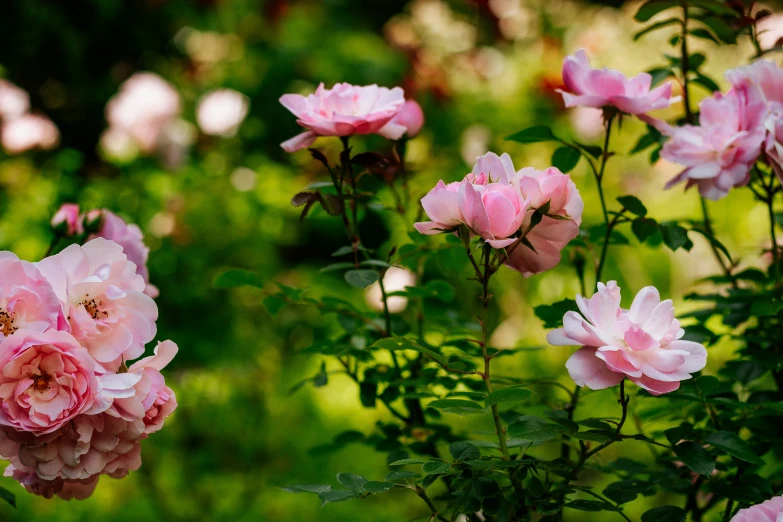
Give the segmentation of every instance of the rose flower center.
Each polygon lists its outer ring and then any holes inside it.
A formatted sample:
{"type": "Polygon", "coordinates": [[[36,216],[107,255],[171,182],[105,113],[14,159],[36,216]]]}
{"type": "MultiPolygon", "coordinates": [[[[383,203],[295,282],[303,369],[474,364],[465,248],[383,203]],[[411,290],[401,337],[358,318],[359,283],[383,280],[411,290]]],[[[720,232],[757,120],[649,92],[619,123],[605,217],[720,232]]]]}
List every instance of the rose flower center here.
{"type": "Polygon", "coordinates": [[[31,377],[34,381],[32,385],[33,389],[38,392],[42,392],[48,390],[50,386],[49,382],[53,379],[49,374],[44,371],[42,371],[40,375],[31,375],[31,377]]]}
{"type": "Polygon", "coordinates": [[[0,308],[0,334],[5,335],[11,335],[19,328],[15,326],[14,315],[8,312],[4,309],[0,308]]]}
{"type": "Polygon", "coordinates": [[[102,302],[91,297],[87,293],[84,298],[78,303],[78,306],[83,306],[84,308],[91,317],[96,320],[100,317],[105,317],[109,314],[101,310],[101,306],[102,302]]]}

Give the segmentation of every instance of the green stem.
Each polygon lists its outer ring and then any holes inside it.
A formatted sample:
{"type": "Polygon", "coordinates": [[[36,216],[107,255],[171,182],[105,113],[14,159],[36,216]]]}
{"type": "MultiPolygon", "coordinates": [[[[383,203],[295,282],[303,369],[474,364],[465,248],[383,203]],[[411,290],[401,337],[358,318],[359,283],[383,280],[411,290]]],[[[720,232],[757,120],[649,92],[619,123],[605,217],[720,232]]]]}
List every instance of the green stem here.
{"type": "Polygon", "coordinates": [[[725,510],[722,518],[723,522],[729,522],[730,520],[733,509],[733,500],[728,498],[725,510]]]}
{"type": "Polygon", "coordinates": [[[776,178],[773,173],[770,180],[769,186],[765,186],[767,192],[765,201],[768,211],[770,231],[770,237],[772,242],[771,246],[772,264],[772,271],[774,282],[778,283],[780,278],[779,267],[780,263],[778,246],[776,234],[776,224],[774,208],[774,183],[776,178]]]}
{"type": "Polygon", "coordinates": [[[433,517],[442,522],[451,522],[446,517],[439,513],[432,501],[428,496],[425,489],[420,486],[416,486],[415,492],[426,504],[430,510],[433,517]]]}
{"type": "Polygon", "coordinates": [[[355,265],[359,267],[358,254],[358,248],[360,241],[358,230],[358,203],[356,187],[356,181],[350,159],[350,155],[349,136],[344,136],[340,138],[343,144],[342,165],[343,170],[348,176],[352,191],[351,205],[352,223],[351,229],[352,233],[351,241],[354,255],[355,265]]]}

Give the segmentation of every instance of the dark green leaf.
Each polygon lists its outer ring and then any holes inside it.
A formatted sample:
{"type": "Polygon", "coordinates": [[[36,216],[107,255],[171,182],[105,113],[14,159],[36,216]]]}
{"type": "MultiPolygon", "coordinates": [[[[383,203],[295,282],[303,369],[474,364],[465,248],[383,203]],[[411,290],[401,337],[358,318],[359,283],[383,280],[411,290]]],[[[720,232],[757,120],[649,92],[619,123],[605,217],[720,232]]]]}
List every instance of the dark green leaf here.
{"type": "Polygon", "coordinates": [[[655,144],[660,142],[661,135],[658,131],[651,127],[649,127],[647,133],[641,136],[634,147],[630,153],[635,154],[642,151],[655,144]]]}
{"type": "Polygon", "coordinates": [[[535,315],[544,322],[544,328],[548,329],[562,326],[563,316],[569,311],[574,311],[578,310],[576,303],[573,299],[564,299],[550,305],[540,305],[535,307],[534,310],[535,315]]]}
{"type": "Polygon", "coordinates": [[[389,464],[392,466],[404,465],[419,464],[423,464],[427,462],[429,462],[428,461],[420,459],[400,459],[389,464]]]}
{"type": "Polygon", "coordinates": [[[395,470],[388,473],[385,478],[385,481],[392,481],[403,480],[420,477],[420,475],[409,471],[399,470],[395,470]]]}
{"type": "Polygon", "coordinates": [[[671,8],[680,6],[680,0],[651,0],[644,3],[639,9],[634,17],[637,22],[646,22],[659,13],[671,8]]]}
{"type": "Polygon", "coordinates": [[[425,474],[441,474],[449,470],[451,466],[448,462],[440,461],[431,461],[422,465],[422,469],[425,474]]]}
{"type": "Polygon", "coordinates": [[[480,458],[481,454],[479,449],[471,443],[467,441],[461,441],[450,444],[449,451],[455,461],[464,461],[478,459],[480,458]]]}
{"type": "Polygon", "coordinates": [[[551,440],[560,436],[560,432],[550,423],[538,417],[524,416],[519,421],[508,426],[508,435],[512,437],[535,442],[541,442],[551,440]]]}
{"type": "Polygon", "coordinates": [[[564,146],[555,150],[551,159],[552,165],[564,173],[567,173],[574,169],[578,163],[581,156],[580,151],[569,146],[564,146]]]}
{"type": "Polygon", "coordinates": [[[376,341],[370,348],[383,349],[395,351],[406,350],[413,350],[424,354],[442,365],[446,365],[446,358],[442,355],[428,348],[422,346],[410,339],[402,337],[390,337],[376,341]]]}
{"type": "Polygon", "coordinates": [[[625,208],[632,213],[638,216],[642,217],[646,215],[647,211],[646,207],[642,203],[637,197],[630,195],[625,195],[617,198],[617,201],[625,208]]]}
{"type": "Polygon", "coordinates": [[[700,7],[706,9],[715,15],[733,17],[737,17],[738,13],[724,2],[720,0],[688,0],[688,6],[700,7]]]}
{"type": "Polygon", "coordinates": [[[704,17],[699,17],[698,21],[706,25],[722,42],[730,44],[735,44],[737,40],[737,31],[734,30],[731,25],[721,18],[714,16],[706,16],[704,17]]]}
{"type": "Polygon", "coordinates": [[[705,237],[712,245],[723,253],[727,258],[730,264],[733,264],[733,261],[729,252],[727,248],[719,241],[713,236],[712,236],[703,230],[698,228],[692,228],[691,231],[695,232],[705,237]]]}
{"type": "Polygon", "coordinates": [[[548,126],[541,125],[537,125],[518,132],[505,138],[506,140],[519,142],[522,143],[532,143],[550,141],[559,141],[548,126]]]}
{"type": "Polygon", "coordinates": [[[391,482],[369,481],[363,485],[364,491],[375,494],[384,492],[390,490],[395,485],[391,482]]]}
{"type": "Polygon", "coordinates": [[[571,501],[565,504],[565,507],[578,510],[594,512],[605,511],[617,511],[620,509],[613,505],[605,502],[590,500],[578,499],[580,500],[571,501]]]}
{"type": "Polygon", "coordinates": [[[680,23],[680,20],[677,18],[672,18],[665,20],[654,23],[646,27],[634,35],[633,40],[636,41],[645,35],[649,33],[664,27],[671,25],[680,23]]]}
{"type": "Polygon", "coordinates": [[[722,451],[734,457],[747,462],[758,465],[763,465],[764,461],[754,452],[750,445],[737,435],[733,433],[725,431],[719,431],[709,434],[703,441],[722,451]]]}
{"type": "Polygon", "coordinates": [[[439,409],[445,412],[459,415],[480,414],[486,413],[486,410],[479,404],[475,402],[461,399],[441,399],[430,402],[427,407],[439,409]]]}
{"type": "Polygon", "coordinates": [[[715,468],[715,461],[705,449],[700,445],[694,442],[686,441],[674,446],[674,452],[685,465],[694,472],[707,476],[711,475],[715,468]]]}
{"type": "Polygon", "coordinates": [[[689,34],[695,37],[711,41],[715,43],[719,43],[716,37],[711,33],[705,29],[699,28],[695,28],[697,29],[692,29],[688,31],[689,34]]]}
{"type": "Polygon", "coordinates": [[[264,284],[260,275],[252,271],[240,269],[228,269],[215,277],[213,284],[213,288],[225,289],[234,288],[246,285],[258,288],[263,288],[264,284]]]}
{"type": "Polygon", "coordinates": [[[652,78],[651,83],[652,88],[667,79],[668,77],[673,76],[673,74],[670,68],[659,67],[648,70],[647,73],[651,75],[652,78]]]}
{"type": "Polygon", "coordinates": [[[349,490],[335,490],[323,492],[318,495],[321,500],[323,506],[329,503],[340,502],[350,500],[357,497],[359,493],[349,490]]]}
{"type": "Polygon", "coordinates": [[[672,251],[676,251],[679,247],[686,247],[689,241],[686,229],[674,223],[661,223],[660,228],[664,242],[672,251]]]}
{"type": "Polygon", "coordinates": [[[603,490],[603,494],[608,498],[618,504],[623,504],[635,500],[640,494],[647,495],[651,494],[655,491],[649,482],[631,478],[610,484],[603,490]]]}
{"type": "Polygon", "coordinates": [[[307,484],[292,484],[278,489],[291,493],[300,493],[302,492],[317,493],[315,494],[331,491],[332,489],[331,485],[307,484]]]}
{"type": "Polygon", "coordinates": [[[362,476],[350,473],[338,473],[337,478],[338,482],[350,490],[355,491],[360,493],[364,491],[363,486],[369,480],[362,476]]]}
{"type": "Polygon", "coordinates": [[[320,273],[324,273],[341,270],[350,269],[354,267],[354,263],[344,262],[334,263],[327,266],[319,270],[320,273]]]}
{"type": "Polygon", "coordinates": [[[344,278],[350,285],[361,288],[365,288],[378,281],[379,277],[377,272],[369,269],[357,269],[355,270],[351,270],[345,273],[344,278]]]}
{"type": "Polygon", "coordinates": [[[646,511],[642,516],[642,522],[685,522],[687,514],[682,508],[674,506],[660,506],[646,511]]]}
{"type": "Polygon", "coordinates": [[[654,219],[639,217],[632,222],[631,227],[632,231],[640,242],[644,242],[649,238],[657,233],[659,229],[657,222],[654,219]]]}
{"type": "Polygon", "coordinates": [[[488,407],[501,402],[512,401],[523,401],[529,398],[533,393],[529,390],[515,386],[511,386],[503,388],[495,390],[486,397],[485,402],[485,406],[488,407]]]}

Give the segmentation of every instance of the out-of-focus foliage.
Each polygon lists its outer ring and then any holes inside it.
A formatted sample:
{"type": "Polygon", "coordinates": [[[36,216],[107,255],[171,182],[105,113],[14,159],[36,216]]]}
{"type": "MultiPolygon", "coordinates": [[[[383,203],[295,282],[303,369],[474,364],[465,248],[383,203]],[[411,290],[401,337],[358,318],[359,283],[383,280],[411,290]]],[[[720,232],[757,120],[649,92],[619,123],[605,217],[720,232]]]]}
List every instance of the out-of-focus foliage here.
{"type": "MultiPolygon", "coordinates": [[[[182,349],[168,373],[181,405],[164,430],[143,443],[143,468],[121,482],[103,478],[94,497],[84,502],[47,501],[26,494],[9,479],[1,483],[17,494],[18,509],[0,503],[0,519],[12,521],[62,520],[396,521],[428,518],[424,506],[399,490],[353,503],[330,504],[322,509],[314,497],[289,494],[275,488],[291,483],[336,484],[335,471],[349,471],[379,480],[388,472],[387,462],[375,449],[379,420],[395,422],[384,409],[363,407],[357,387],[333,360],[302,354],[314,341],[340,329],[339,319],[308,306],[285,306],[274,316],[255,284],[227,290],[225,270],[238,268],[260,273],[265,290],[276,290],[275,281],[307,290],[309,295],[341,294],[344,300],[360,306],[366,296],[345,284],[341,272],[318,273],[345,240],[339,221],[316,208],[303,224],[289,198],[312,182],[324,180],[321,166],[305,152],[286,156],[278,145],[299,129],[277,100],[283,92],[311,92],[319,82],[400,85],[423,105],[427,122],[420,136],[408,144],[412,196],[418,199],[437,179],[460,180],[478,155],[490,150],[509,152],[517,165],[550,166],[556,143],[524,145],[502,140],[515,130],[546,122],[560,135],[596,145],[602,132],[600,112],[582,108],[565,113],[558,96],[562,56],[577,48],[586,47],[599,63],[633,73],[660,65],[658,50],[668,45],[666,30],[634,42],[636,3],[615,7],[567,0],[305,1],[76,0],[67,2],[28,0],[4,4],[0,48],[1,75],[30,92],[33,106],[51,118],[61,131],[60,147],[52,151],[0,157],[0,246],[33,261],[43,256],[49,241],[48,218],[63,201],[110,209],[141,226],[151,247],[150,278],[160,289],[160,338],[174,339],[182,349]],[[105,127],[104,106],[126,78],[138,71],[154,71],[175,86],[183,98],[183,118],[193,124],[197,98],[216,87],[230,87],[250,97],[250,113],[235,137],[224,139],[198,135],[176,166],[154,156],[110,162],[97,146],[105,127]]],[[[496,277],[491,317],[498,326],[490,342],[497,348],[518,348],[513,357],[500,357],[494,362],[497,375],[556,378],[571,387],[562,367],[570,351],[545,346],[543,323],[532,314],[535,306],[559,301],[580,291],[578,278],[566,264],[530,281],[507,270],[496,277]]],[[[708,243],[696,236],[690,253],[636,243],[614,248],[604,274],[632,291],[653,283],[683,311],[699,309],[698,302],[682,302],[693,282],[716,271],[708,243]]],[[[618,156],[604,186],[609,194],[641,194],[650,215],[661,221],[698,218],[697,194],[661,190],[678,167],[658,161],[650,168],[646,154],[618,156]]],[[[760,264],[756,252],[766,243],[766,209],[743,192],[711,206],[718,238],[746,264],[760,264]]],[[[410,223],[369,211],[360,223],[367,247],[385,249],[409,242],[410,223]]],[[[708,40],[695,42],[693,51],[709,51],[702,70],[722,85],[722,70],[745,62],[753,51],[746,41],[718,48],[708,40]]],[[[465,328],[460,318],[475,317],[474,283],[452,277],[459,317],[436,298],[428,299],[430,312],[465,328]]],[[[642,419],[648,435],[669,428],[655,400],[640,394],[631,400],[631,419],[642,419]]],[[[582,162],[571,173],[587,202],[585,222],[600,222],[594,183],[582,162]]],[[[617,407],[613,392],[583,393],[581,407],[593,417],[615,416],[617,407]]],[[[465,268],[459,247],[439,251],[429,273],[458,273],[465,268]]],[[[711,347],[706,376],[716,375],[736,350],[736,341],[725,339],[711,347]]],[[[614,149],[631,152],[645,127],[627,119],[614,149]]],[[[634,521],[650,507],[671,503],[667,493],[638,499],[625,510],[634,521]]],[[[607,463],[621,456],[649,462],[654,458],[623,442],[601,454],[607,463]]],[[[616,514],[570,511],[566,520],[612,521],[616,514]]],[[[492,433],[491,420],[483,427],[466,418],[457,429],[492,433]]],[[[358,152],[385,146],[368,137],[353,142],[358,152]]],[[[340,145],[323,139],[324,154],[337,159],[340,145]]],[[[559,407],[569,397],[542,390],[559,407]]],[[[606,485],[610,480],[588,468],[585,475],[606,485]]],[[[724,333],[727,326],[715,320],[714,331],[724,333]]],[[[758,386],[776,389],[771,377],[758,386]]]]}

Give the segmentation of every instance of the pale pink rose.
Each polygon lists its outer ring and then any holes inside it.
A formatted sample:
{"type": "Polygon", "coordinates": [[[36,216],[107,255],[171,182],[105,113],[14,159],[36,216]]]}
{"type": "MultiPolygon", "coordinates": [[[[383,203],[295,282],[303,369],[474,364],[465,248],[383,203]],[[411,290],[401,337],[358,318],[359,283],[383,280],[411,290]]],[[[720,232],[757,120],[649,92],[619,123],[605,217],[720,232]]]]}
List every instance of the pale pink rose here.
{"type": "Polygon", "coordinates": [[[91,234],[87,240],[91,240],[100,237],[114,242],[120,245],[129,261],[135,264],[137,273],[142,276],[146,284],[144,293],[155,299],[159,294],[157,287],[149,283],[149,274],[147,266],[149,254],[149,249],[143,241],[143,234],[137,225],[127,223],[120,217],[108,210],[102,209],[88,212],[86,218],[90,222],[100,218],[100,227],[97,233],[91,234]]]}
{"type": "Polygon", "coordinates": [[[65,203],[57,211],[52,218],[50,223],[53,228],[57,228],[65,223],[65,230],[66,236],[71,236],[83,233],[82,218],[80,215],[80,209],[77,204],[65,203]]]}
{"type": "Polygon", "coordinates": [[[33,264],[19,259],[16,255],[10,252],[0,252],[0,340],[18,330],[26,330],[40,333],[50,329],[68,330],[68,326],[63,313],[62,305],[51,285],[33,264]]]}
{"type": "Polygon", "coordinates": [[[158,344],[153,355],[138,361],[131,366],[126,373],[102,375],[98,378],[102,389],[96,398],[94,407],[89,413],[105,411],[109,415],[128,421],[143,420],[145,425],[144,432],[148,434],[161,430],[164,421],[177,407],[176,397],[173,391],[165,385],[165,380],[160,372],[174,357],[178,350],[177,345],[170,340],[158,344]]]}
{"type": "Polygon", "coordinates": [[[452,182],[447,185],[441,180],[421,200],[422,207],[427,215],[432,221],[415,223],[414,226],[420,233],[429,235],[452,231],[464,223],[465,219],[462,214],[459,201],[459,190],[464,182],[452,182]]]}
{"type": "Polygon", "coordinates": [[[595,69],[591,67],[586,52],[580,49],[574,55],[566,57],[562,70],[563,79],[566,89],[557,91],[562,94],[566,107],[613,107],[623,113],[637,115],[643,115],[651,111],[667,107],[674,101],[671,96],[672,88],[670,82],[651,90],[652,77],[647,73],[641,73],[629,79],[618,71],[607,69],[595,69]]]}
{"type": "Polygon", "coordinates": [[[23,89],[4,79],[0,79],[0,120],[9,121],[20,117],[29,111],[30,105],[29,94],[23,89]]]}
{"type": "Polygon", "coordinates": [[[0,424],[30,433],[45,434],[55,431],[73,418],[89,409],[98,391],[94,361],[74,337],[66,332],[50,330],[43,333],[21,330],[4,339],[0,345],[0,400],[0,424]]]}
{"type": "Polygon", "coordinates": [[[738,511],[732,518],[730,522],[783,522],[783,496],[777,496],[762,503],[738,511]]]}
{"type": "Polygon", "coordinates": [[[763,125],[766,135],[764,143],[764,148],[766,155],[779,178],[783,180],[783,70],[776,63],[765,60],[759,60],[749,65],[733,69],[726,72],[726,77],[735,89],[740,92],[749,100],[759,100],[764,104],[763,125]]]}
{"type": "Polygon", "coordinates": [[[58,129],[52,121],[44,115],[28,113],[17,118],[4,122],[0,131],[0,141],[8,154],[18,154],[34,149],[49,150],[57,146],[60,138],[58,129]]]}
{"type": "Polygon", "coordinates": [[[680,381],[691,378],[691,374],[705,367],[707,354],[706,349],[696,342],[681,340],[684,331],[674,316],[674,308],[671,300],[661,301],[658,291],[653,287],[646,287],[638,293],[629,310],[620,308],[620,289],[613,280],[606,284],[598,283],[598,292],[588,300],[577,294],[576,301],[582,315],[572,311],[564,315],[564,327],[550,332],[547,337],[549,343],[556,346],[583,346],[566,362],[566,368],[576,384],[597,390],[618,384],[626,377],[655,396],[679,389],[680,381]]]}
{"type": "Polygon", "coordinates": [[[91,478],[83,480],[70,480],[58,479],[50,481],[41,479],[38,475],[32,472],[24,472],[16,468],[12,464],[7,466],[4,472],[4,476],[12,478],[16,480],[30,493],[38,495],[48,499],[52,499],[55,495],[64,500],[84,500],[90,497],[94,491],[98,483],[99,475],[92,476],[91,478]]]}
{"type": "MultiPolygon", "coordinates": [[[[531,168],[524,168],[514,174],[511,182],[528,201],[531,208],[540,208],[548,201],[550,205],[547,215],[526,235],[526,241],[514,249],[506,263],[507,266],[522,273],[526,277],[546,271],[556,266],[561,261],[561,252],[571,240],[578,236],[584,204],[579,192],[569,175],[561,173],[557,168],[551,167],[542,171],[531,168]],[[566,219],[558,219],[550,216],[559,216],[566,219]]],[[[522,225],[524,230],[530,223],[531,213],[522,225]]]]}
{"type": "Polygon", "coordinates": [[[117,129],[125,132],[132,136],[140,150],[145,153],[153,152],[157,146],[159,138],[166,124],[177,117],[181,111],[181,103],[179,94],[172,85],[156,74],[148,72],[141,72],[133,75],[122,84],[118,93],[108,102],[105,112],[106,119],[111,128],[117,129]]]}
{"type": "Polygon", "coordinates": [[[421,106],[414,100],[406,100],[401,109],[387,125],[388,126],[398,125],[406,128],[405,133],[409,139],[418,135],[424,124],[424,115],[421,106]]]}
{"type": "Polygon", "coordinates": [[[666,142],[661,152],[661,157],[687,167],[684,171],[667,183],[666,188],[687,180],[686,188],[697,186],[701,195],[714,201],[726,196],[731,188],[746,185],[750,179],[750,169],[760,154],[765,135],[764,120],[766,114],[765,105],[754,90],[733,89],[725,95],[718,93],[700,103],[700,126],[687,125],[669,128],[670,140],[666,142]]]}
{"type": "Polygon", "coordinates": [[[198,124],[204,134],[227,137],[234,136],[247,115],[249,108],[249,99],[240,92],[230,89],[218,89],[208,93],[199,100],[196,110],[196,118],[198,124]]]}
{"type": "Polygon", "coordinates": [[[280,103],[297,117],[297,123],[308,130],[280,144],[285,151],[292,152],[311,146],[318,136],[348,136],[356,134],[379,134],[393,140],[399,139],[407,131],[404,126],[395,124],[387,125],[401,109],[405,101],[403,90],[398,87],[391,89],[375,85],[363,86],[355,86],[345,83],[339,83],[326,90],[322,82],[314,94],[306,96],[295,94],[285,94],[280,99],[280,103]]]}
{"type": "Polygon", "coordinates": [[[146,285],[142,276],[137,274],[137,266],[128,259],[120,244],[101,238],[97,238],[87,242],[84,246],[72,245],[56,255],[37,263],[38,268],[51,284],[64,306],[73,335],[86,347],[90,354],[108,371],[116,371],[123,361],[132,360],[143,354],[145,345],[155,337],[158,312],[154,300],[143,293],[146,285]]]}

